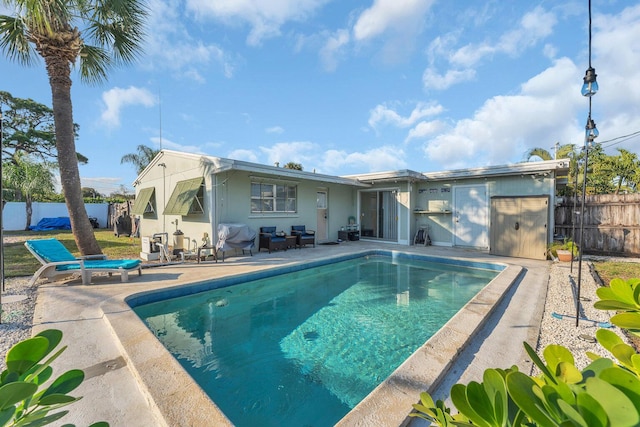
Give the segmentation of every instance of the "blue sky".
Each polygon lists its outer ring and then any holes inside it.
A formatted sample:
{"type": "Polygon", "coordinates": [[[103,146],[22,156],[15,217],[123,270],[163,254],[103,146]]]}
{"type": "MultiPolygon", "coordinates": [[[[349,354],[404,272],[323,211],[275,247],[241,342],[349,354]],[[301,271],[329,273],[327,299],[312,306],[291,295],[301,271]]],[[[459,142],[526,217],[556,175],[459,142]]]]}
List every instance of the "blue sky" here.
{"type": "MultiPolygon", "coordinates": [[[[588,1],[351,0],[149,0],[150,16],[144,50],[137,63],[114,71],[105,85],[85,86],[75,74],[72,90],[74,121],[81,126],[76,149],[89,158],[89,164],[79,167],[84,184],[106,195],[124,184],[130,191],[136,175],[132,165],[119,163],[122,155],[135,152],[138,144],[268,164],[298,162],[308,171],[338,175],[404,169],[423,172],[520,162],[529,148],[540,147],[553,151],[554,143],[583,145],[589,102],[579,93],[588,63],[588,1]]],[[[640,130],[640,3],[620,0],[592,0],[592,65],[596,69],[600,91],[593,98],[593,118],[600,132],[599,140],[610,155],[620,147],[640,154],[640,136],[616,139],[640,130]]],[[[1,88],[16,97],[29,98],[50,106],[51,96],[43,62],[26,69],[3,58],[0,62],[1,88]]]]}

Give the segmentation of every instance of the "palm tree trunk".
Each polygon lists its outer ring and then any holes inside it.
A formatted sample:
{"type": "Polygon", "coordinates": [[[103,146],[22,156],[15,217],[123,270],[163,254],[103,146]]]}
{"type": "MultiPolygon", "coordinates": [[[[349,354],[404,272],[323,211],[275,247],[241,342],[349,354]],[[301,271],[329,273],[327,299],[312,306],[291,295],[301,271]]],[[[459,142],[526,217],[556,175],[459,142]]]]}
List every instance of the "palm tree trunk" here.
{"type": "Polygon", "coordinates": [[[28,195],[25,199],[26,216],[26,220],[25,231],[28,231],[29,229],[32,218],[32,198],[28,195]]]}
{"type": "Polygon", "coordinates": [[[72,230],[76,244],[82,255],[101,254],[101,250],[96,239],[83,202],[77,157],[74,139],[73,118],[71,96],[70,64],[67,59],[48,55],[45,60],[51,87],[58,161],[62,188],[71,223],[72,230]]]}

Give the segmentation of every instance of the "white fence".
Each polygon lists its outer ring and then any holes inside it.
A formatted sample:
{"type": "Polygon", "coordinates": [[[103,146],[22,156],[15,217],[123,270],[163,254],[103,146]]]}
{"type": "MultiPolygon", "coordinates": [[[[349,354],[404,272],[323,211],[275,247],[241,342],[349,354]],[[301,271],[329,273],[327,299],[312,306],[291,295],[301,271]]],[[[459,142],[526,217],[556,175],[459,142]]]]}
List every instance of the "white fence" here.
{"type": "MultiPolygon", "coordinates": [[[[24,230],[26,225],[26,207],[24,202],[7,202],[2,213],[2,225],[4,230],[14,231],[24,230]]],[[[46,218],[69,217],[68,211],[65,203],[52,203],[34,202],[32,205],[32,217],[30,226],[36,225],[42,218],[46,218]]],[[[100,228],[107,228],[109,203],[99,203],[95,204],[89,203],[85,205],[88,216],[97,218],[100,228]]]]}

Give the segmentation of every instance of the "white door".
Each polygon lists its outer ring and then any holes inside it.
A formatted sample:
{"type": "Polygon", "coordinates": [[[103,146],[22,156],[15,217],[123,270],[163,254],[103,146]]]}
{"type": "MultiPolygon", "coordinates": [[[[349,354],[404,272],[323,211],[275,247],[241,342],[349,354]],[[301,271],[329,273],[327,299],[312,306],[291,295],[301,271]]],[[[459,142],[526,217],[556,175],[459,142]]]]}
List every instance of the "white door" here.
{"type": "Polygon", "coordinates": [[[325,242],[328,240],[328,203],[327,190],[317,190],[317,215],[316,238],[316,243],[325,242]]]}
{"type": "Polygon", "coordinates": [[[488,215],[488,202],[486,185],[464,185],[453,187],[454,195],[453,217],[454,225],[454,246],[465,246],[479,248],[488,248],[488,224],[489,220],[488,215]]]}

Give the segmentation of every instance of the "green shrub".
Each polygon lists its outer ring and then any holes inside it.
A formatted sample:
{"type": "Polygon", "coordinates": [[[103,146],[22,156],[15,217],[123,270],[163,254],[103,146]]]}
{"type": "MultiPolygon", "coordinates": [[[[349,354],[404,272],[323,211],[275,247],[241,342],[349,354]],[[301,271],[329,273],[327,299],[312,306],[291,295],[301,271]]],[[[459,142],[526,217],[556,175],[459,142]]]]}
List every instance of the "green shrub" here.
{"type": "MultiPolygon", "coordinates": [[[[45,330],[34,337],[15,344],[7,353],[5,358],[7,367],[0,375],[0,426],[13,426],[35,427],[50,424],[64,417],[69,412],[65,410],[49,414],[50,411],[54,411],[78,401],[81,397],[72,397],[67,394],[79,386],[84,379],[84,371],[76,369],[68,371],[49,383],[54,371],[50,365],[66,348],[66,346],[51,354],[61,341],[62,337],[62,332],[58,330],[45,330]]],[[[108,423],[104,422],[93,423],[91,427],[108,427],[108,423]]],[[[74,427],[67,423],[65,427],[74,427]]]]}
{"type": "Polygon", "coordinates": [[[566,250],[571,251],[572,255],[575,257],[579,255],[579,246],[570,239],[565,238],[562,242],[554,242],[550,244],[547,251],[548,255],[548,259],[552,259],[557,258],[557,250],[566,250]]]}
{"type": "MultiPolygon", "coordinates": [[[[506,370],[486,369],[482,383],[472,382],[467,385],[457,384],[451,388],[450,397],[459,414],[451,415],[451,410],[440,400],[436,401],[427,393],[422,393],[420,403],[413,405],[415,410],[410,416],[423,418],[438,426],[526,426],[601,427],[614,426],[619,427],[640,425],[640,355],[611,330],[599,329],[596,333],[596,340],[615,357],[616,361],[587,352],[592,362],[581,371],[576,367],[572,353],[563,346],[549,345],[543,351],[544,362],[528,344],[524,343],[525,348],[531,359],[541,372],[540,376],[530,376],[520,372],[516,366],[506,370]]],[[[640,331],[640,279],[625,281],[617,279],[612,281],[610,288],[599,288],[597,292],[600,299],[594,306],[599,309],[624,311],[611,317],[611,322],[623,328],[640,331]]]]}

